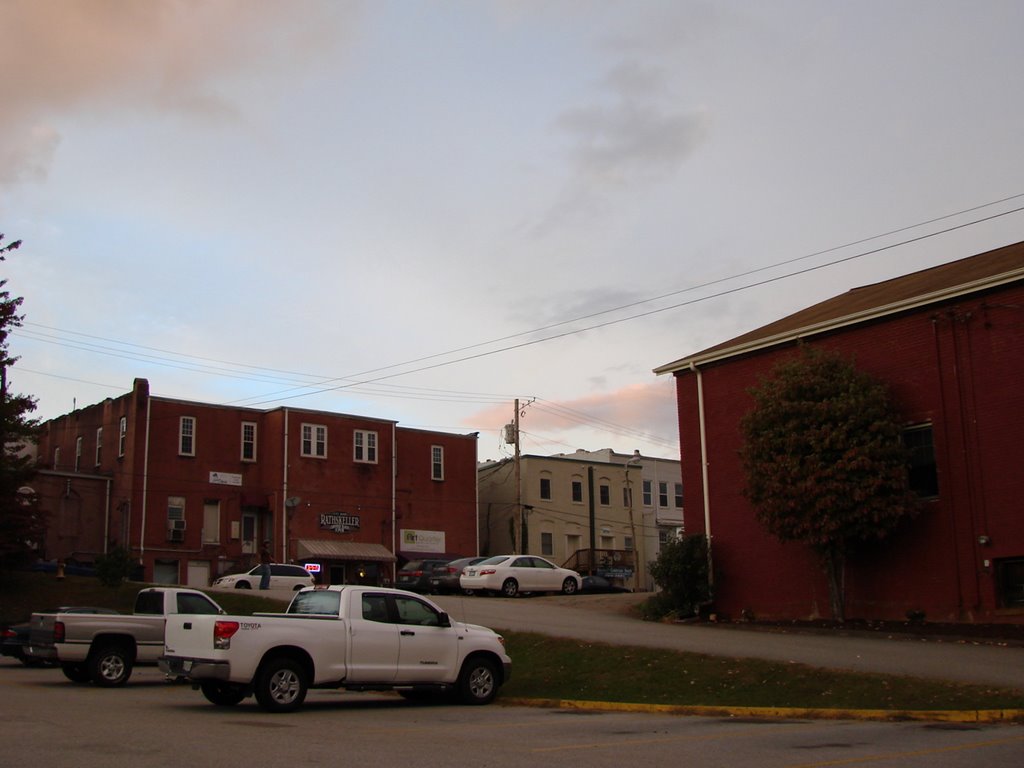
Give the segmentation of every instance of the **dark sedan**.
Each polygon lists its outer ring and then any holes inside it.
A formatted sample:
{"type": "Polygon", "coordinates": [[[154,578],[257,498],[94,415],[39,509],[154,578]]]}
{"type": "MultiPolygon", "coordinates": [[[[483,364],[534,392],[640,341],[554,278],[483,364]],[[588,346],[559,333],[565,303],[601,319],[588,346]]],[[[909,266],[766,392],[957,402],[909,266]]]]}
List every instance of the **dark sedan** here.
{"type": "Polygon", "coordinates": [[[482,561],[485,557],[471,557],[457,559],[443,565],[439,565],[434,567],[430,582],[433,591],[442,594],[450,594],[462,592],[460,584],[460,577],[464,568],[482,561]]]}
{"type": "Polygon", "coordinates": [[[594,575],[583,577],[580,592],[586,594],[617,593],[630,592],[628,588],[613,583],[605,577],[594,575]]]}
{"type": "Polygon", "coordinates": [[[430,581],[435,567],[447,564],[449,559],[425,559],[410,561],[397,571],[395,587],[419,593],[430,593],[434,591],[430,581]]]}

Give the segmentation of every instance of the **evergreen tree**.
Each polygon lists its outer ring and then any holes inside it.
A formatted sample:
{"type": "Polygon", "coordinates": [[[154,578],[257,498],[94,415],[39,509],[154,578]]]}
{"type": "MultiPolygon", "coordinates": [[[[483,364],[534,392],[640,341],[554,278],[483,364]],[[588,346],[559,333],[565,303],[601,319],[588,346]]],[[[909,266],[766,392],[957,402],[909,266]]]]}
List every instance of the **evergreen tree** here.
{"type": "Polygon", "coordinates": [[[902,442],[900,423],[891,405],[887,387],[836,354],[805,346],[799,356],[781,363],[751,392],[756,404],[741,422],[743,444],[740,452],[746,474],[746,492],[761,523],[780,540],[807,543],[819,557],[827,577],[833,618],[840,621],[846,617],[842,581],[847,556],[858,543],[883,539],[917,506],[908,486],[907,454],[902,442]]]}
{"type": "MultiPolygon", "coordinates": [[[[12,298],[6,288],[7,279],[0,279],[0,568],[6,568],[25,562],[42,543],[45,528],[39,512],[35,494],[30,492],[30,483],[34,474],[34,461],[25,449],[35,438],[38,426],[36,421],[27,417],[35,410],[35,400],[29,396],[8,392],[8,371],[18,359],[8,356],[8,336],[11,330],[20,327],[23,318],[19,313],[23,298],[12,298]]],[[[21,241],[15,241],[3,246],[4,235],[0,233],[0,262],[5,261],[6,255],[20,246],[21,241]]]]}

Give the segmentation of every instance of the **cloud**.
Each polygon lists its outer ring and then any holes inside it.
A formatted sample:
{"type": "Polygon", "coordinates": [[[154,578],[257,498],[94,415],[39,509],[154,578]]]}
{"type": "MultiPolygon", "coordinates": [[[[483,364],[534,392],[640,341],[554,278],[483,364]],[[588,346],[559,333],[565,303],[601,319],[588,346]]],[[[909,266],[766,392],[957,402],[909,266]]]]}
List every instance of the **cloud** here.
{"type": "Polygon", "coordinates": [[[71,2],[40,2],[36,0],[4,0],[1,13],[3,32],[0,60],[0,144],[13,148],[0,155],[0,181],[44,178],[59,140],[56,126],[62,116],[85,105],[97,109],[150,109],[176,111],[202,117],[233,115],[232,101],[217,90],[217,80],[258,65],[268,72],[300,65],[333,43],[337,31],[349,28],[315,17],[345,15],[347,20],[359,13],[359,4],[346,4],[344,11],[321,2],[253,3],[240,0],[189,2],[182,0],[75,0],[71,2]]]}
{"type": "MultiPolygon", "coordinates": [[[[635,384],[609,392],[596,393],[568,400],[539,400],[523,409],[521,430],[546,441],[594,450],[607,447],[631,451],[635,443],[654,445],[655,449],[641,448],[644,453],[660,448],[660,454],[670,455],[678,444],[674,381],[667,376],[647,382],[635,384]],[[584,440],[604,440],[601,444],[579,445],[581,434],[584,440]]],[[[463,425],[474,429],[497,430],[511,420],[509,405],[503,404],[476,412],[463,420],[463,425]]]]}

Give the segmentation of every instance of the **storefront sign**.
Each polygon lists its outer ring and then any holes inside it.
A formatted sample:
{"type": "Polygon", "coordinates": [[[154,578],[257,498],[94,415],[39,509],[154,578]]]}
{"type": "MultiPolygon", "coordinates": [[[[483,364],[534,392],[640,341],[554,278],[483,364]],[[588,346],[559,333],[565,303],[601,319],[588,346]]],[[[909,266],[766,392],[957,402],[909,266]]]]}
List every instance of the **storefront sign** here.
{"type": "Polygon", "coordinates": [[[321,563],[306,563],[304,566],[306,571],[313,574],[321,573],[321,563]]]}
{"type": "Polygon", "coordinates": [[[356,515],[352,515],[341,512],[333,512],[320,514],[320,529],[329,530],[339,533],[343,533],[354,530],[360,530],[360,517],[356,515]]]}
{"type": "Polygon", "coordinates": [[[408,552],[444,553],[446,551],[445,544],[445,531],[437,531],[406,529],[401,529],[401,541],[400,550],[408,552]]]}
{"type": "Polygon", "coordinates": [[[209,475],[209,483],[216,484],[238,486],[242,485],[242,474],[211,471],[209,475]]]}

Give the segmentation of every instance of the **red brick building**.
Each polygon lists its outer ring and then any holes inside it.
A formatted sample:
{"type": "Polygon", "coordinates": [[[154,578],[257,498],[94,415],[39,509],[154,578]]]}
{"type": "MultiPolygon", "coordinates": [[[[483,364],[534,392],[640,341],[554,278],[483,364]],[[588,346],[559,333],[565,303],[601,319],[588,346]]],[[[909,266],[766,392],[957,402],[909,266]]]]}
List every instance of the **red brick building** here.
{"type": "Polygon", "coordinates": [[[205,586],[215,577],[254,565],[262,540],[271,540],[275,561],[317,564],[323,583],[382,583],[392,579],[395,565],[409,559],[438,554],[469,555],[477,553],[476,478],[477,435],[457,435],[403,428],[388,420],[293,408],[264,411],[150,396],[148,381],[139,379],[130,393],[45,422],[38,447],[39,472],[34,485],[50,524],[43,557],[88,563],[117,544],[125,547],[141,566],[140,580],[205,586]]]}
{"type": "Polygon", "coordinates": [[[829,614],[828,590],[818,562],[804,545],[778,542],[761,527],[742,492],[745,479],[738,455],[741,417],[754,406],[748,391],[782,359],[794,354],[798,342],[835,350],[889,386],[905,423],[905,438],[916,454],[910,481],[924,500],[923,510],[888,539],[851,559],[844,574],[848,617],[902,620],[909,612],[933,621],[1024,622],[1024,400],[1024,242],[845,293],[739,337],[656,369],[676,377],[683,480],[688,493],[684,515],[687,533],[707,532],[711,538],[716,610],[735,619],[745,610],[764,618],[811,618],[829,614]]]}

